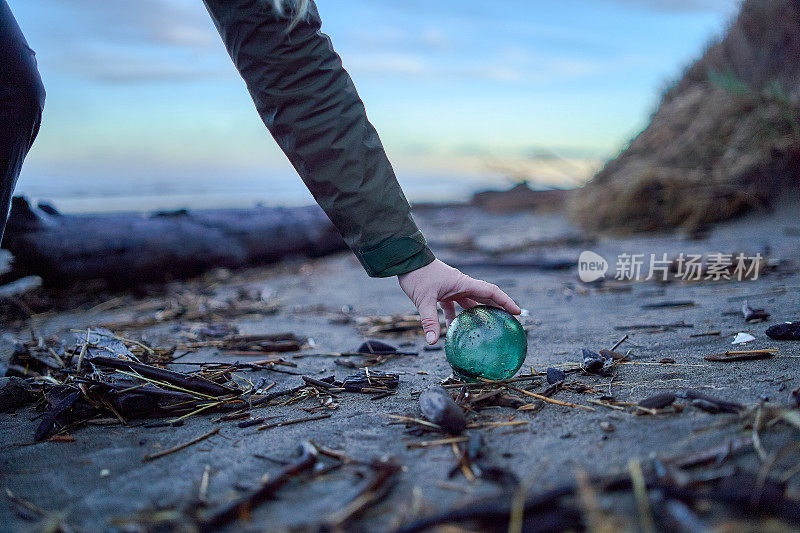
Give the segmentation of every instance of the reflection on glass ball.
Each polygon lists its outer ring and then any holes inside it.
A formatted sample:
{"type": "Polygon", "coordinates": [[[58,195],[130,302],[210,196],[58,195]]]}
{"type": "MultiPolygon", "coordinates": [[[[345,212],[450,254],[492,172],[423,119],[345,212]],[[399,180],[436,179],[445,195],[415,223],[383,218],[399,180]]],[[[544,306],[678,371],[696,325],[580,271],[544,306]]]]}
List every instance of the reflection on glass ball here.
{"type": "Polygon", "coordinates": [[[476,306],[459,314],[452,322],[446,334],[445,345],[446,358],[456,376],[469,381],[474,381],[478,378],[497,380],[510,378],[520,369],[527,355],[527,336],[519,321],[513,316],[501,309],[485,306],[476,306]]]}

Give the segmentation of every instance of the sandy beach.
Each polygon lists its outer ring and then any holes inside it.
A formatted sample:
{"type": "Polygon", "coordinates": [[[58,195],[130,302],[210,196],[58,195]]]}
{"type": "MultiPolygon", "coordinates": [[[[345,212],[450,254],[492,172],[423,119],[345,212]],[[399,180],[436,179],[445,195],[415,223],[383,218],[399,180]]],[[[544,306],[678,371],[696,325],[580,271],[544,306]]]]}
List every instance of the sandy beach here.
{"type": "MultiPolygon", "coordinates": [[[[519,375],[542,372],[547,368],[578,369],[582,348],[609,349],[627,335],[616,351],[629,357],[607,377],[574,370],[553,398],[576,407],[548,403],[530,411],[492,405],[467,413],[467,421],[484,437],[484,456],[493,464],[514,474],[535,493],[574,481],[581,471],[593,476],[627,473],[631,459],[671,458],[751,438],[757,406],[786,406],[800,378],[795,360],[800,354],[800,344],[770,339],[763,333],[768,326],[798,318],[798,210],[789,203],[770,213],[760,213],[712,228],[702,239],[675,234],[599,238],[581,233],[560,214],[493,214],[467,206],[426,207],[415,214],[436,255],[469,273],[500,285],[527,311],[521,319],[528,332],[528,355],[519,375]],[[554,270],[520,266],[558,260],[575,261],[583,250],[592,250],[614,263],[619,254],[741,253],[767,256],[771,268],[756,280],[683,282],[617,281],[583,284],[574,268],[554,270]],[[692,389],[747,406],[738,414],[708,413],[685,399],[652,415],[627,406],[660,392],[680,392],[692,389]],[[732,350],[778,349],[777,356],[758,360],[711,362],[703,357],[732,350]],[[772,314],[765,323],[746,323],[740,311],[744,300],[772,314]],[[756,339],[734,347],[731,343],[738,332],[751,333],[756,339]],[[601,405],[613,396],[616,408],[601,405]]],[[[251,415],[288,420],[324,412],[331,417],[259,431],[219,420],[220,414],[191,416],[179,427],[146,428],[141,420],[75,429],[69,442],[46,441],[31,445],[38,414],[31,406],[0,416],[3,486],[47,513],[33,519],[60,519],[79,530],[144,529],[154,520],[174,519],[177,524],[197,502],[198,487],[207,469],[206,504],[213,509],[282,469],[280,461],[292,461],[301,442],[307,440],[362,460],[392,455],[403,468],[385,497],[348,523],[350,530],[385,531],[482,495],[498,493],[498,485],[484,479],[468,480],[461,470],[447,476],[457,462],[451,444],[419,446],[446,436],[435,433],[416,435],[388,415],[420,417],[417,393],[451,375],[442,350],[424,350],[421,330],[399,335],[368,335],[419,355],[396,356],[370,369],[399,374],[397,393],[373,401],[366,394],[340,393],[325,407],[311,397],[289,405],[270,405],[253,409],[251,415]],[[143,462],[143,457],[186,442],[217,428],[218,434],[155,461],[143,462]]],[[[300,375],[269,371],[245,373],[245,378],[275,382],[274,391],[297,387],[302,376],[343,378],[357,370],[338,363],[358,358],[302,357],[303,353],[350,352],[367,337],[368,318],[415,312],[393,279],[368,279],[352,256],[346,253],[324,258],[290,262],[239,272],[215,271],[201,278],[150,289],[149,294],[103,294],[76,309],[45,313],[13,321],[7,335],[23,340],[32,334],[69,339],[71,331],[107,325],[115,334],[163,348],[196,340],[197,327],[225,323],[243,334],[290,332],[314,340],[300,352],[279,354],[297,367],[277,367],[300,375]],[[253,298],[269,304],[269,311],[213,320],[153,319],[182,297],[205,297],[207,302],[253,298]]],[[[324,475],[291,480],[273,500],[253,508],[249,519],[228,530],[312,530],[325,523],[357,493],[369,477],[368,467],[347,463],[324,475]]],[[[707,476],[731,469],[785,473],[800,460],[795,450],[776,455],[798,430],[779,423],[760,428],[760,443],[770,460],[765,463],[750,444],[702,470],[707,476]]],[[[640,518],[632,495],[602,498],[604,513],[620,527],[637,528],[640,518]]],[[[213,346],[195,349],[179,361],[246,361],[254,357],[225,354],[213,346]]],[[[0,499],[0,520],[10,531],[30,526],[11,499],[0,499]]],[[[548,388],[543,376],[529,390],[536,393],[548,388]]]]}

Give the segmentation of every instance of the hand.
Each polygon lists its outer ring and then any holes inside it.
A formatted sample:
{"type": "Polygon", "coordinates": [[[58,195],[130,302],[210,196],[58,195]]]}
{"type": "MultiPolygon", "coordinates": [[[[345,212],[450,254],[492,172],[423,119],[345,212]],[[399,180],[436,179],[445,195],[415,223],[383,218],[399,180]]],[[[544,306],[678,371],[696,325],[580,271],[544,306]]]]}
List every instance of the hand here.
{"type": "Polygon", "coordinates": [[[437,259],[422,268],[397,276],[400,286],[418,309],[427,342],[431,345],[436,343],[440,335],[440,325],[438,317],[437,302],[441,302],[447,326],[451,323],[455,316],[455,302],[465,309],[481,304],[501,308],[512,314],[518,315],[522,311],[511,298],[496,286],[484,281],[472,278],[437,259]]]}

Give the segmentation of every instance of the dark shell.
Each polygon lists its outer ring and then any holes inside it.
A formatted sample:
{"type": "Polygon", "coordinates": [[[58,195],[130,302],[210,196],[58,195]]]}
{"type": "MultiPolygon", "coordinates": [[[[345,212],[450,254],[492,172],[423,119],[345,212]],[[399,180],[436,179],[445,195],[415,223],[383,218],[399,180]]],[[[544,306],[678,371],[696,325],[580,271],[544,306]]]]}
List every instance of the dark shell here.
{"type": "Polygon", "coordinates": [[[396,347],[378,340],[367,340],[359,346],[356,353],[384,354],[391,353],[395,353],[399,350],[396,347]]]}
{"type": "Polygon", "coordinates": [[[458,435],[462,433],[466,427],[466,418],[462,409],[457,405],[446,391],[440,386],[436,385],[424,391],[419,398],[419,402],[422,413],[425,418],[431,422],[440,426],[447,432],[458,435]]]}
{"type": "Polygon", "coordinates": [[[397,374],[387,373],[371,370],[362,370],[354,374],[346,377],[342,382],[342,387],[349,392],[360,392],[365,388],[377,388],[396,389],[399,384],[399,377],[397,374]]]}
{"type": "Polygon", "coordinates": [[[769,327],[766,331],[767,336],[777,340],[800,340],[800,321],[795,322],[778,324],[769,327]]]}
{"type": "Polygon", "coordinates": [[[641,407],[652,409],[660,409],[671,405],[676,399],[676,394],[669,392],[662,392],[641,400],[638,404],[641,407]]]}
{"type": "Polygon", "coordinates": [[[695,390],[688,390],[683,394],[687,399],[692,400],[692,405],[709,412],[717,412],[736,413],[745,408],[743,404],[720,399],[695,390]]]}
{"type": "Polygon", "coordinates": [[[551,367],[546,369],[547,377],[546,375],[547,382],[551,385],[562,381],[566,378],[566,374],[561,370],[551,367]]]}
{"type": "Polygon", "coordinates": [[[583,358],[582,367],[586,372],[603,375],[607,375],[609,371],[609,367],[613,360],[602,355],[587,348],[582,348],[582,354],[583,358]]]}
{"type": "Polygon", "coordinates": [[[770,317],[770,313],[767,312],[763,309],[755,309],[748,305],[747,302],[743,302],[742,311],[744,318],[747,322],[758,322],[766,320],[770,317]]]}

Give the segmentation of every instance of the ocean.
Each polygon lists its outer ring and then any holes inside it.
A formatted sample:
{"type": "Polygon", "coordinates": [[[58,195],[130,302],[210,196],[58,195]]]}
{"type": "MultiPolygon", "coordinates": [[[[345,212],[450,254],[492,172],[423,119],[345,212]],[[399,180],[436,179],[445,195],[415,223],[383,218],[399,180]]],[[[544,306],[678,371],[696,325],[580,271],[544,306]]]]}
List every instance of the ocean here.
{"type": "MultiPolygon", "coordinates": [[[[297,175],[276,176],[236,174],[230,175],[206,175],[200,173],[183,176],[117,176],[107,178],[37,174],[21,176],[15,191],[15,195],[23,195],[34,202],[46,202],[65,213],[139,211],[236,207],[246,207],[258,205],[275,206],[294,206],[311,204],[315,201],[297,175]]],[[[415,202],[467,200],[475,191],[490,188],[506,188],[511,184],[491,177],[484,178],[434,175],[403,175],[398,178],[409,200],[415,202]]]]}

